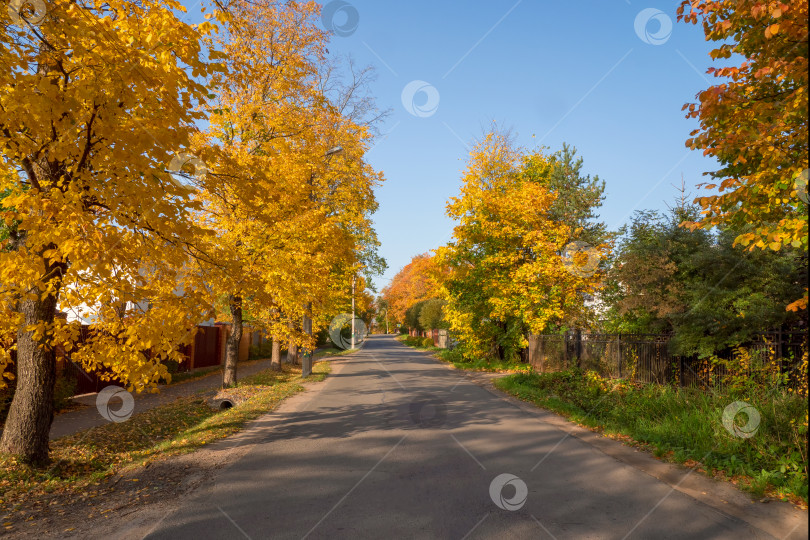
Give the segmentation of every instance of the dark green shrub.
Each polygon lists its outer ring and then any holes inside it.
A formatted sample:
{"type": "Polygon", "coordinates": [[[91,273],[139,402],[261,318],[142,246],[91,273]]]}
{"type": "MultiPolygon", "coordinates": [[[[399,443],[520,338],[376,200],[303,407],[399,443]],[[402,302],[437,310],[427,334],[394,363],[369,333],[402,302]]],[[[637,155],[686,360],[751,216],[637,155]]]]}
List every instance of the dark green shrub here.
{"type": "Polygon", "coordinates": [[[57,377],[54,389],[54,407],[56,411],[66,408],[70,403],[70,398],[74,396],[77,388],[77,382],[74,377],[63,375],[57,377]]]}
{"type": "Polygon", "coordinates": [[[421,340],[421,346],[424,347],[433,347],[434,343],[432,337],[426,337],[421,340]]]}
{"type": "Polygon", "coordinates": [[[166,366],[169,373],[173,375],[179,372],[181,368],[180,362],[173,360],[167,360],[163,362],[166,366]]]}
{"type": "Polygon", "coordinates": [[[267,339],[262,342],[260,346],[252,345],[249,348],[249,360],[268,358],[272,355],[272,340],[267,339]]]}
{"type": "Polygon", "coordinates": [[[315,334],[316,348],[321,347],[326,347],[329,343],[329,328],[324,328],[315,334]]]}

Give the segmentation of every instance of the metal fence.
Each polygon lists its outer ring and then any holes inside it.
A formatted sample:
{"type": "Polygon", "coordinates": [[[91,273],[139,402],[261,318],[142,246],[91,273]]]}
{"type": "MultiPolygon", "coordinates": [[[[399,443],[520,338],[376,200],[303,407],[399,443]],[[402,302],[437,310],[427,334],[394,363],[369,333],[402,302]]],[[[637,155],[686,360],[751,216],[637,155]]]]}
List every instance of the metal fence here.
{"type": "MultiPolygon", "coordinates": [[[[713,364],[706,359],[695,356],[680,356],[672,354],[670,345],[671,335],[662,334],[605,334],[570,332],[565,334],[529,335],[528,361],[538,372],[554,372],[576,367],[597,372],[607,377],[632,379],[639,382],[663,384],[677,383],[683,386],[710,386],[723,379],[726,371],[723,365],[713,364]]],[[[802,359],[807,349],[807,332],[772,332],[761,334],[745,346],[750,354],[749,369],[755,369],[760,364],[776,359],[779,373],[785,374],[789,382],[800,380],[802,359]]],[[[725,350],[716,356],[722,359],[731,359],[734,350],[725,350]]]]}

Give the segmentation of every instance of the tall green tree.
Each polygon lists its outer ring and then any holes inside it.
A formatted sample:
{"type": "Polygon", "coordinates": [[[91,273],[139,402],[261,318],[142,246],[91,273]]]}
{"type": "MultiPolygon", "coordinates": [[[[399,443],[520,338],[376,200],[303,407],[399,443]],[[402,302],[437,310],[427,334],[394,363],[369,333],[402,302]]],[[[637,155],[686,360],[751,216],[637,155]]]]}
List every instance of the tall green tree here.
{"type": "Polygon", "coordinates": [[[523,168],[523,174],[526,179],[545,186],[556,195],[548,212],[550,218],[557,223],[563,223],[570,229],[577,240],[596,246],[606,241],[609,236],[605,223],[599,220],[598,210],[604,199],[605,183],[597,176],[588,175],[583,172],[584,160],[573,146],[563,143],[562,149],[549,157],[550,168],[541,161],[542,154],[530,154],[523,168]]]}
{"type": "Polygon", "coordinates": [[[612,332],[635,333],[673,333],[672,347],[675,353],[709,355],[751,340],[756,334],[799,323],[800,316],[785,310],[784,306],[807,285],[807,255],[796,251],[750,251],[735,243],[740,231],[730,228],[722,228],[713,232],[702,229],[688,230],[680,223],[699,217],[700,207],[686,203],[684,197],[666,214],[654,211],[637,212],[619,242],[602,296],[606,306],[605,329],[612,332]]]}
{"type": "Polygon", "coordinates": [[[427,329],[446,329],[448,325],[444,315],[444,308],[446,301],[440,298],[435,298],[425,301],[421,308],[419,315],[419,323],[422,328],[427,329]]]}
{"type": "Polygon", "coordinates": [[[629,225],[623,229],[608,272],[608,284],[602,294],[602,298],[607,306],[607,329],[614,332],[647,333],[673,332],[674,328],[673,314],[688,312],[687,289],[700,272],[692,263],[696,254],[709,251],[712,246],[712,235],[704,230],[690,231],[679,226],[683,221],[696,218],[698,214],[697,207],[683,202],[665,214],[657,211],[639,211],[634,214],[629,225]]]}

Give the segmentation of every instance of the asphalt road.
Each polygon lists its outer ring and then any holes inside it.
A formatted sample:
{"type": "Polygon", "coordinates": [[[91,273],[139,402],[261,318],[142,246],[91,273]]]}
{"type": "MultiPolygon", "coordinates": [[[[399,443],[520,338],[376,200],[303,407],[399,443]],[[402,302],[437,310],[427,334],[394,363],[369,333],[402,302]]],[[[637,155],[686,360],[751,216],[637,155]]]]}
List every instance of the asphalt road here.
{"type": "MultiPolygon", "coordinates": [[[[265,538],[693,538],[774,538],[749,522],[722,511],[722,505],[706,503],[575,436],[539,415],[516,405],[416,351],[404,347],[388,336],[373,336],[362,351],[335,362],[333,375],[301,398],[250,430],[251,449],[157,524],[148,539],[265,538]]],[[[806,537],[806,530],[796,530],[793,536],[806,537]]]]}

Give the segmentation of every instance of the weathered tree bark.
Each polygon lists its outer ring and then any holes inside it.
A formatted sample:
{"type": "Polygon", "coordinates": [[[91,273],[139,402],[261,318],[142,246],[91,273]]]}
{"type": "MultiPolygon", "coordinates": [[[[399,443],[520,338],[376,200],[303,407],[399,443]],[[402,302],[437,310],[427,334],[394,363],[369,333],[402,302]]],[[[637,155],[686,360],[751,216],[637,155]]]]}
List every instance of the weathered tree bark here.
{"type": "Polygon", "coordinates": [[[25,321],[17,331],[17,385],[0,441],[0,451],[15,455],[22,461],[34,465],[43,465],[49,462],[49,433],[54,414],[53,403],[56,375],[55,354],[46,337],[37,338],[28,327],[36,325],[51,326],[55,318],[61,280],[65,267],[63,263],[45,263],[46,273],[42,281],[46,283],[55,282],[53,294],[43,297],[39,287],[33,287],[28,293],[34,297],[19,300],[18,309],[25,321]]]}
{"type": "MultiPolygon", "coordinates": [[[[309,377],[312,373],[312,352],[308,346],[304,352],[302,360],[302,377],[309,377]]],[[[311,318],[312,306],[311,302],[307,304],[306,313],[303,318],[302,326],[305,334],[312,338],[312,320],[311,318]]]]}
{"type": "MultiPolygon", "coordinates": [[[[34,331],[27,329],[31,326],[51,327],[55,318],[61,286],[61,281],[68,263],[55,261],[41,256],[47,250],[55,250],[58,246],[54,244],[41,246],[39,254],[44,272],[39,284],[32,284],[26,294],[19,298],[15,306],[17,313],[22,314],[23,324],[18,328],[16,357],[17,381],[14,395],[0,440],[0,451],[17,456],[21,461],[34,465],[43,465],[49,462],[49,432],[53,417],[53,400],[56,377],[55,353],[46,336],[37,338],[34,331]],[[50,285],[50,293],[43,298],[41,284],[50,285]]],[[[58,184],[54,181],[61,177],[68,168],[63,163],[49,162],[46,157],[41,156],[37,159],[24,157],[22,164],[32,188],[46,192],[58,184]]],[[[50,77],[50,83],[56,89],[59,85],[59,79],[48,75],[58,68],[48,61],[54,48],[44,39],[40,47],[40,62],[37,67],[37,73],[43,81],[50,77]]],[[[17,250],[25,245],[27,237],[25,231],[17,230],[15,225],[9,235],[10,249],[17,250]]]]}
{"type": "Polygon", "coordinates": [[[223,380],[223,388],[227,388],[236,386],[237,380],[237,365],[239,353],[239,346],[241,341],[243,328],[242,300],[240,296],[230,295],[229,300],[230,309],[232,317],[231,330],[226,342],[225,361],[223,380]]]}
{"type": "Polygon", "coordinates": [[[271,368],[272,370],[279,371],[281,370],[281,345],[280,341],[277,337],[273,336],[272,341],[271,368]]]}
{"type": "Polygon", "coordinates": [[[295,329],[294,323],[291,320],[288,325],[288,327],[290,330],[290,338],[288,344],[286,358],[286,362],[289,364],[299,364],[298,350],[298,346],[293,336],[295,329]]]}

